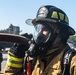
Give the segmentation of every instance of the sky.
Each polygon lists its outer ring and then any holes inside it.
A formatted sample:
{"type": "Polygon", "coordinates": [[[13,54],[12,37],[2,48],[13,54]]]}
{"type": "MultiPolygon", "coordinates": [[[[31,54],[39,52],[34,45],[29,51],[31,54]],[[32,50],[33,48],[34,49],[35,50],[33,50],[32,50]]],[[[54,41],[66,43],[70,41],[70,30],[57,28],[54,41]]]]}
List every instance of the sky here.
{"type": "Polygon", "coordinates": [[[44,5],[52,5],[57,7],[61,9],[68,15],[69,19],[69,24],[75,31],[76,29],[76,25],[75,27],[76,21],[76,0],[0,0],[0,30],[3,29],[1,30],[8,28],[10,24],[13,24],[15,26],[19,26],[22,31],[21,33],[33,33],[34,29],[33,26],[30,26],[25,23],[26,19],[32,18],[32,19],[36,17],[37,12],[39,8],[40,7],[44,5]]]}

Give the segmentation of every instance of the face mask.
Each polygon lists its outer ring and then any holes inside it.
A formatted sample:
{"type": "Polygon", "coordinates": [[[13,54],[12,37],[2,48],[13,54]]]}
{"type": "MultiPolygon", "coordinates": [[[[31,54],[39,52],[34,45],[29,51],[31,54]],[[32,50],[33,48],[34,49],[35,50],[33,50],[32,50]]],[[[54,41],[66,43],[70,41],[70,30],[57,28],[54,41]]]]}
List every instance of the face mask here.
{"type": "Polygon", "coordinates": [[[45,23],[46,24],[40,23],[37,24],[33,27],[35,27],[35,31],[33,36],[33,40],[31,42],[30,46],[28,50],[28,55],[32,57],[37,57],[35,56],[43,57],[44,56],[51,45],[53,41],[54,41],[57,34],[58,33],[54,33],[53,29],[48,25],[45,23]]]}
{"type": "Polygon", "coordinates": [[[48,27],[42,24],[39,24],[35,25],[34,40],[36,43],[37,44],[44,44],[49,40],[51,33],[51,29],[48,27]]]}

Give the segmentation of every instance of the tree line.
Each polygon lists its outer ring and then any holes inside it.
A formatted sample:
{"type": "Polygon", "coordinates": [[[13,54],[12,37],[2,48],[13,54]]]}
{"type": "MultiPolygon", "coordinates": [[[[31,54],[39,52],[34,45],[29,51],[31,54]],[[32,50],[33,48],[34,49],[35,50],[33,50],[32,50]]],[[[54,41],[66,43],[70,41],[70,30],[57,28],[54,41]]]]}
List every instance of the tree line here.
{"type": "Polygon", "coordinates": [[[69,40],[68,38],[68,42],[73,44],[76,49],[76,35],[73,36],[70,36],[69,40]]]}

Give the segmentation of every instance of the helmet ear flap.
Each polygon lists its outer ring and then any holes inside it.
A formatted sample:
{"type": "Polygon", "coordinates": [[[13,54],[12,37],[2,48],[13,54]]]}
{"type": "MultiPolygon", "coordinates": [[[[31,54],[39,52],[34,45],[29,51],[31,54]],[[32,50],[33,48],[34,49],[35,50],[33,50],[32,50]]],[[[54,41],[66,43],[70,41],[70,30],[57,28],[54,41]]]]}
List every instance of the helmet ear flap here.
{"type": "Polygon", "coordinates": [[[61,40],[65,43],[66,43],[70,35],[68,29],[68,27],[62,26],[60,26],[59,29],[59,34],[61,38],[61,40]]]}

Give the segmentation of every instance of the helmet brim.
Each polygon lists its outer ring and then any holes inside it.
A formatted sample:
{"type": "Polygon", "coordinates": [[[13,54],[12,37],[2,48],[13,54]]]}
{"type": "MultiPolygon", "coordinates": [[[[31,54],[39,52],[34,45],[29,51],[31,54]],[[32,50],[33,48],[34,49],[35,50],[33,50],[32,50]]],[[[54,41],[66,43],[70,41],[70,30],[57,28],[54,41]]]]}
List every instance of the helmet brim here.
{"type": "Polygon", "coordinates": [[[75,34],[75,30],[73,28],[66,24],[63,24],[62,22],[58,21],[57,21],[53,19],[41,18],[37,18],[33,19],[28,19],[24,22],[26,22],[26,24],[34,26],[36,23],[41,21],[42,22],[52,22],[57,23],[58,22],[62,24],[63,25],[64,25],[69,28],[68,29],[70,35],[74,35],[75,34]]]}
{"type": "Polygon", "coordinates": [[[27,19],[25,22],[26,24],[34,26],[36,23],[42,21],[40,22],[45,22],[43,21],[48,22],[52,22],[56,23],[56,20],[43,18],[36,18],[34,19],[27,19]]]}

